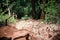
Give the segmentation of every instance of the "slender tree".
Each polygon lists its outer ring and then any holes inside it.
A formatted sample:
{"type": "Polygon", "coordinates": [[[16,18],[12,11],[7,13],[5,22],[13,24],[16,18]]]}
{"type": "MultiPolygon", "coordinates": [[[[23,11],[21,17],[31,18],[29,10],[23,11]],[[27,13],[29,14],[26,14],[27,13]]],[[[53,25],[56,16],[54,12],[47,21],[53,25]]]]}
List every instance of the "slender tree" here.
{"type": "Polygon", "coordinates": [[[41,19],[45,19],[44,7],[45,2],[46,1],[42,0],[42,10],[41,19]]]}

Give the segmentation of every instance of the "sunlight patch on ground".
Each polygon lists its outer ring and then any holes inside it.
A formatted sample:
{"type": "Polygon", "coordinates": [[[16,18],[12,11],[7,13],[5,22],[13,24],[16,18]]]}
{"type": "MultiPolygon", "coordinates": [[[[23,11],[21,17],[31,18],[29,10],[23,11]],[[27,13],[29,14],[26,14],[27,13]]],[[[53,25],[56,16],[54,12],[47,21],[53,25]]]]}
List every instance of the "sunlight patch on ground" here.
{"type": "Polygon", "coordinates": [[[23,28],[27,28],[32,26],[33,24],[33,22],[29,21],[31,22],[21,21],[16,24],[16,28],[19,30],[23,28]]]}

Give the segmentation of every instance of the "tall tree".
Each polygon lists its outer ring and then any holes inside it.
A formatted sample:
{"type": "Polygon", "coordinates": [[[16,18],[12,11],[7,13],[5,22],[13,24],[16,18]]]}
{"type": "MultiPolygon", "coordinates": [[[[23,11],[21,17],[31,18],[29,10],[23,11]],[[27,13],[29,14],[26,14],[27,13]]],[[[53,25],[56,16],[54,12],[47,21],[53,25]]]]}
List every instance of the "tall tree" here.
{"type": "Polygon", "coordinates": [[[45,19],[44,7],[45,2],[46,1],[42,0],[42,10],[41,19],[45,19]]]}
{"type": "Polygon", "coordinates": [[[35,10],[35,0],[31,0],[32,8],[32,16],[35,20],[36,11],[35,10]]]}

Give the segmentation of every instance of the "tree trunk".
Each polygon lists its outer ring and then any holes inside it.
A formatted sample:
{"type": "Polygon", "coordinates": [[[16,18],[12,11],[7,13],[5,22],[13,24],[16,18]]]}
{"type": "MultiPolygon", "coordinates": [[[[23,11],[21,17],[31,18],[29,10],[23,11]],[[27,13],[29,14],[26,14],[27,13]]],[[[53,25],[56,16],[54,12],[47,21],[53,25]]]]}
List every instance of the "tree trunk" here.
{"type": "Polygon", "coordinates": [[[42,10],[41,19],[45,20],[43,19],[45,19],[44,7],[44,0],[42,0],[42,10]]]}
{"type": "Polygon", "coordinates": [[[36,13],[35,8],[35,0],[31,0],[32,8],[32,16],[34,20],[35,18],[36,13]]]}
{"type": "Polygon", "coordinates": [[[40,4],[40,0],[38,0],[39,10],[39,15],[41,18],[41,13],[40,4]]]}

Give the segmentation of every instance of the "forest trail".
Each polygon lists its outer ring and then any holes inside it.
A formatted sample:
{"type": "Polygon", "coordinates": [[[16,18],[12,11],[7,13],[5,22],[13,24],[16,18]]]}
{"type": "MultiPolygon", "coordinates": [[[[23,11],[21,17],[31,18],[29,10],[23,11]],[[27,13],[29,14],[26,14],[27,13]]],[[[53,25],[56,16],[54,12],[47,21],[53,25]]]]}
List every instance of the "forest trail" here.
{"type": "Polygon", "coordinates": [[[12,37],[14,39],[14,38],[18,38],[18,37],[22,36],[22,38],[21,39],[19,38],[18,40],[20,39],[20,40],[28,40],[26,39],[26,35],[29,34],[29,38],[28,38],[29,40],[48,40],[48,39],[50,40],[52,37],[54,37],[54,34],[56,34],[57,35],[57,33],[60,33],[60,31],[58,31],[60,29],[59,26],[55,25],[55,24],[47,24],[43,22],[38,20],[33,20],[31,19],[31,20],[24,20],[24,21],[21,20],[15,24],[11,24],[11,25],[5,27],[2,27],[0,28],[0,37],[12,37]],[[57,31],[57,32],[56,32],[57,31]]]}

